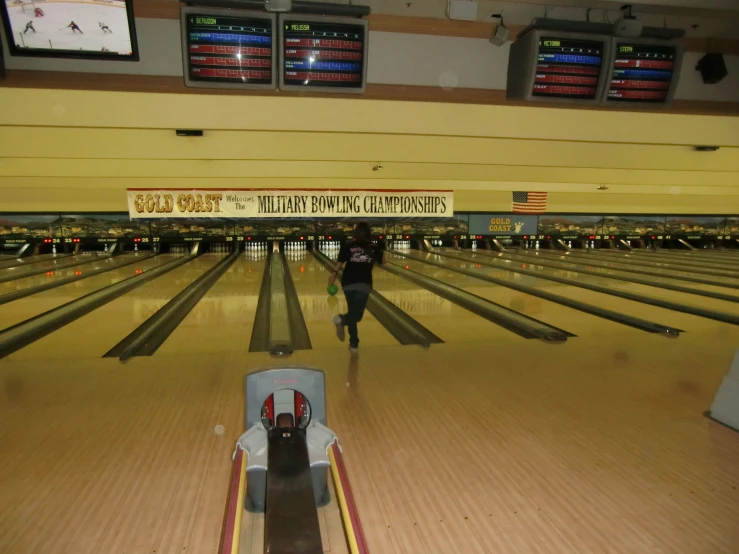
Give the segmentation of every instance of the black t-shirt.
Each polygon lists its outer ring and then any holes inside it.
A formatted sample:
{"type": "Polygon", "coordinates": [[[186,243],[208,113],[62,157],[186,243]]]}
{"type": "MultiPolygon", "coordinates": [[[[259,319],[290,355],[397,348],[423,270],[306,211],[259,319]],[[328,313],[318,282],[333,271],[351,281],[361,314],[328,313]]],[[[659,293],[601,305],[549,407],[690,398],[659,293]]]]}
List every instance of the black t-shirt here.
{"type": "Polygon", "coordinates": [[[355,241],[342,245],[337,261],[345,263],[345,266],[341,280],[342,286],[350,285],[360,283],[372,285],[372,269],[375,263],[382,264],[383,253],[380,247],[371,243],[361,244],[355,241]]]}

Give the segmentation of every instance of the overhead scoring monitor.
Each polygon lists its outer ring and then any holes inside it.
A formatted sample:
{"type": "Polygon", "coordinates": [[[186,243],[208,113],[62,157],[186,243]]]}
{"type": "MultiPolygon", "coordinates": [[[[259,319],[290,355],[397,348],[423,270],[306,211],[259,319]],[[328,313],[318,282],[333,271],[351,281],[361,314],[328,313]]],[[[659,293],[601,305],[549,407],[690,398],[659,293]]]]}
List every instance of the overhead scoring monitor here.
{"type": "Polygon", "coordinates": [[[139,61],[133,10],[133,0],[96,0],[76,1],[2,0],[2,13],[10,54],[16,56],[98,59],[117,61],[139,61]]]}
{"type": "Polygon", "coordinates": [[[271,14],[257,13],[242,10],[210,9],[187,7],[181,11],[183,62],[186,85],[191,87],[251,89],[276,89],[276,51],[274,47],[276,16],[271,14]]]}
{"type": "Polygon", "coordinates": [[[612,57],[609,66],[609,82],[602,102],[611,105],[623,104],[627,105],[642,104],[649,105],[669,103],[674,95],[679,77],[682,58],[682,46],[677,42],[646,39],[637,39],[615,38],[613,42],[612,57]]]}
{"type": "Polygon", "coordinates": [[[603,69],[610,44],[610,38],[605,36],[542,30],[533,30],[518,38],[511,47],[508,69],[507,98],[512,99],[543,101],[573,101],[594,103],[598,101],[605,84],[603,69]]]}
{"type": "Polygon", "coordinates": [[[281,90],[334,92],[339,93],[364,93],[366,84],[368,23],[364,20],[356,19],[313,16],[280,15],[279,25],[282,35],[280,43],[280,73],[279,86],[281,90]]]}

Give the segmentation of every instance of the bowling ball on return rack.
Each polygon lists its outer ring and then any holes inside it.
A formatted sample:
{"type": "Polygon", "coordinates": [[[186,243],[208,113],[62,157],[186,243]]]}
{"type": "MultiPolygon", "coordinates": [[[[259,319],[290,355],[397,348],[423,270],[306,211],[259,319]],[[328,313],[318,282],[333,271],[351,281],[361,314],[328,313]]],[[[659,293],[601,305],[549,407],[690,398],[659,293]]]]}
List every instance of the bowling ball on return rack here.
{"type": "Polygon", "coordinates": [[[334,283],[328,285],[327,289],[328,295],[332,296],[336,295],[338,291],[338,286],[334,283]]]}

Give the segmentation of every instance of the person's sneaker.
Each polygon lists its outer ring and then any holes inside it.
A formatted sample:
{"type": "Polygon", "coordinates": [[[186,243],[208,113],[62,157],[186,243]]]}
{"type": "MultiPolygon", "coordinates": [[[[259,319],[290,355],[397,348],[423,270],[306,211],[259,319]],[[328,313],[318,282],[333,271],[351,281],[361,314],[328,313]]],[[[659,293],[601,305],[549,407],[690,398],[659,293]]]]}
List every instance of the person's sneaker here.
{"type": "Polygon", "coordinates": [[[350,354],[355,355],[357,355],[359,351],[358,348],[358,346],[350,346],[349,348],[350,354]]]}
{"type": "Polygon", "coordinates": [[[343,342],[345,339],[345,335],[344,326],[340,315],[334,315],[332,318],[332,322],[336,328],[336,334],[338,339],[343,342]]]}

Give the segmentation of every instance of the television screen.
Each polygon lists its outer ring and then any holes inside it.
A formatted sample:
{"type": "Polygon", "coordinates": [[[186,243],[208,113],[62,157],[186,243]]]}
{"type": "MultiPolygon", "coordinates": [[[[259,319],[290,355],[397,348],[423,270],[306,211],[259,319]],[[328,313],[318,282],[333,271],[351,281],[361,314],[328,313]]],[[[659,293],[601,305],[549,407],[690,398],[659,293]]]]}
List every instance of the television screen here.
{"type": "Polygon", "coordinates": [[[548,30],[532,30],[517,39],[511,47],[510,52],[507,77],[507,98],[532,101],[550,101],[588,103],[598,103],[605,85],[604,67],[610,45],[610,37],[548,30]]]}
{"type": "Polygon", "coordinates": [[[653,41],[634,41],[626,39],[615,39],[609,84],[604,100],[610,104],[620,103],[631,104],[635,103],[666,104],[671,100],[679,71],[679,50],[676,44],[653,41]]]}
{"type": "Polygon", "coordinates": [[[345,93],[364,93],[366,83],[368,22],[356,19],[291,15],[280,17],[280,26],[282,34],[280,46],[281,52],[280,89],[285,90],[315,91],[345,93]]]}
{"type": "Polygon", "coordinates": [[[254,89],[274,89],[276,85],[275,69],[276,51],[273,46],[276,17],[272,14],[256,13],[240,10],[193,8],[182,8],[183,63],[186,85],[193,87],[254,89]]]}
{"type": "Polygon", "coordinates": [[[136,61],[139,59],[134,23],[133,0],[19,0],[2,0],[4,25],[11,55],[18,56],[80,58],[136,61]]]}
{"type": "Polygon", "coordinates": [[[544,96],[566,98],[595,99],[601,70],[604,42],[595,40],[583,40],[542,37],[539,41],[539,49],[537,59],[537,68],[532,92],[533,96],[540,97],[544,96]]]}

